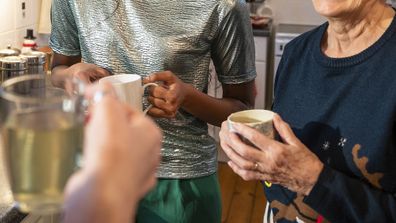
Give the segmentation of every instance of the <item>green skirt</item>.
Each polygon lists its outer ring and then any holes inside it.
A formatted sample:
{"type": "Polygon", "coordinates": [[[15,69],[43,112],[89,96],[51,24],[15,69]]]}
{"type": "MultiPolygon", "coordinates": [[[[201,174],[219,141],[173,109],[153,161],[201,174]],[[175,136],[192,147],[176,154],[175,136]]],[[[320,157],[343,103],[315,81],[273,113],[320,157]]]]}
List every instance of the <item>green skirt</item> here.
{"type": "Polygon", "coordinates": [[[144,199],[140,202],[136,218],[137,223],[221,223],[221,198],[217,174],[212,174],[212,175],[200,178],[186,179],[159,179],[157,185],[153,191],[146,195],[144,199]]]}

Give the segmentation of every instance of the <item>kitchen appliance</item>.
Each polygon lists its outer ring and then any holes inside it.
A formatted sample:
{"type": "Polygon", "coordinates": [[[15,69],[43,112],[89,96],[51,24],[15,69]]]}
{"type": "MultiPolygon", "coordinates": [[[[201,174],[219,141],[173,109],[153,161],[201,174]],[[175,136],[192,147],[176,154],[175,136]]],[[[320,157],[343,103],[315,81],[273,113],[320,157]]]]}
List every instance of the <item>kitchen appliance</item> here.
{"type": "Polygon", "coordinates": [[[287,43],[288,43],[295,38],[303,33],[304,33],[315,28],[317,26],[310,25],[288,24],[279,24],[276,31],[275,38],[274,62],[274,76],[273,80],[275,84],[276,74],[276,72],[280,61],[284,50],[287,43]]]}

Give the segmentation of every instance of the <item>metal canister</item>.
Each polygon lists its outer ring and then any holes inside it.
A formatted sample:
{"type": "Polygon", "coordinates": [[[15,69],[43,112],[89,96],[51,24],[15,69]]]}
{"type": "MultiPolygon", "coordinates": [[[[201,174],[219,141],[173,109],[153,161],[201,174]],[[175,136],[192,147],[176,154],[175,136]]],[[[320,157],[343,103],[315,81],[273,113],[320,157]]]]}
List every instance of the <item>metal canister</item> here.
{"type": "Polygon", "coordinates": [[[42,52],[38,51],[33,51],[27,54],[21,54],[21,57],[23,57],[27,59],[28,63],[28,74],[46,74],[45,68],[46,66],[46,54],[42,52]]]}
{"type": "Polygon", "coordinates": [[[28,68],[28,61],[25,57],[17,56],[8,56],[6,57],[0,58],[0,61],[1,83],[6,80],[10,78],[27,74],[28,68]]]}
{"type": "Polygon", "coordinates": [[[8,45],[6,49],[1,49],[0,52],[0,59],[1,57],[12,56],[18,56],[20,54],[20,50],[15,48],[12,48],[11,45],[8,45]]]}

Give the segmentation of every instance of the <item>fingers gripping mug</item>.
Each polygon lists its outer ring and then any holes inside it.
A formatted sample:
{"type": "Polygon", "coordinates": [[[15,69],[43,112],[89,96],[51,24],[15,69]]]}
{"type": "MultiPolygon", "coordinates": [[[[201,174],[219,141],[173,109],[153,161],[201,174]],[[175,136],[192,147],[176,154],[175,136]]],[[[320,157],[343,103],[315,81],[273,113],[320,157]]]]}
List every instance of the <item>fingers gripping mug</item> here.
{"type": "Polygon", "coordinates": [[[149,83],[142,86],[142,79],[140,75],[134,74],[118,74],[116,75],[108,76],[100,79],[99,82],[107,81],[112,85],[115,90],[117,97],[123,102],[128,104],[134,108],[144,112],[145,113],[153,106],[151,105],[143,111],[142,102],[144,91],[148,86],[159,86],[155,83],[149,83]]]}
{"type": "MultiPolygon", "coordinates": [[[[256,109],[251,110],[247,110],[234,113],[230,115],[227,119],[228,126],[231,131],[235,131],[233,127],[233,123],[240,123],[248,126],[257,130],[261,133],[272,139],[277,138],[277,133],[273,126],[273,122],[274,112],[268,110],[256,109]]],[[[254,146],[250,141],[242,137],[241,136],[242,141],[249,145],[254,146]]],[[[272,183],[268,181],[263,181],[267,187],[271,187],[272,183]]]]}

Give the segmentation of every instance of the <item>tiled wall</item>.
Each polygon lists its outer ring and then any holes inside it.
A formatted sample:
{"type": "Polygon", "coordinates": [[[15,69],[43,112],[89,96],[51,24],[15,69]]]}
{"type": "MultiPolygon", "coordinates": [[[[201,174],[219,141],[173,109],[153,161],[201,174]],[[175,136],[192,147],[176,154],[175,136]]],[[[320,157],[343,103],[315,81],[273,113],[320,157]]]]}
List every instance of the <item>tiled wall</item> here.
{"type": "Polygon", "coordinates": [[[37,32],[40,11],[41,5],[41,0],[0,0],[0,49],[4,48],[10,43],[13,47],[20,48],[22,47],[23,37],[26,36],[26,29],[34,29],[34,35],[39,38],[36,40],[40,47],[41,46],[46,45],[48,40],[48,35],[39,35],[37,32]],[[25,10],[22,10],[22,3],[25,3],[25,10]],[[23,12],[25,15],[23,18],[23,12]]]}

